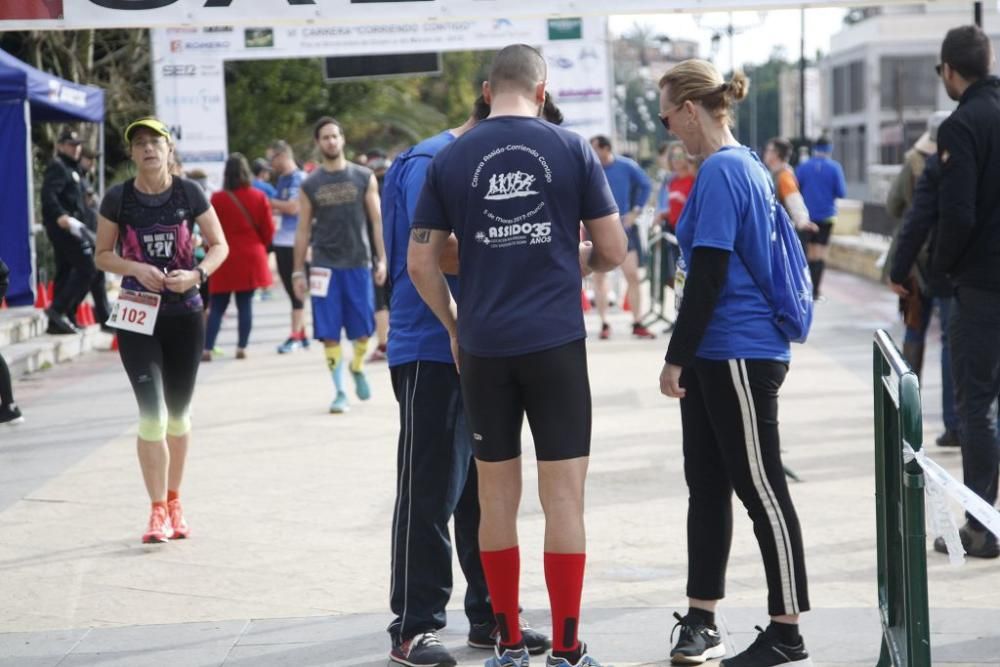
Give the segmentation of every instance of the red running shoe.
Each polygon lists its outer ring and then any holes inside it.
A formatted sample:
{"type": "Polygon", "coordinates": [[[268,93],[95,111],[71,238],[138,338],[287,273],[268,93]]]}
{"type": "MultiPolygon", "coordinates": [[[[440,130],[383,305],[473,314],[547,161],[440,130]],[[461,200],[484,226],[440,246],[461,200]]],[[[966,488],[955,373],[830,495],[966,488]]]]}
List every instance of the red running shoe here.
{"type": "Polygon", "coordinates": [[[634,337],[642,339],[655,339],[656,335],[640,323],[634,323],[632,327],[632,333],[634,337]]]}
{"type": "Polygon", "coordinates": [[[166,543],[173,535],[173,531],[166,507],[160,506],[155,506],[151,513],[147,530],[142,537],[142,542],[147,544],[154,543],[166,543]]]}
{"type": "Polygon", "coordinates": [[[169,519],[173,532],[169,539],[185,539],[190,535],[190,530],[184,518],[181,503],[179,499],[175,499],[168,503],[168,509],[169,519]]]}

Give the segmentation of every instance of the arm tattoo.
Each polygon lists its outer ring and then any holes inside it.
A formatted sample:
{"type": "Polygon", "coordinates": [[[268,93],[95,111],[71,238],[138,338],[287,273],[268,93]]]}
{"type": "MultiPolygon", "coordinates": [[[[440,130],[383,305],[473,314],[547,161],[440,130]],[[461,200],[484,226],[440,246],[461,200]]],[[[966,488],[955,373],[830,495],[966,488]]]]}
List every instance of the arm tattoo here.
{"type": "Polygon", "coordinates": [[[431,230],[424,228],[413,228],[411,232],[411,240],[419,244],[426,244],[430,242],[431,230]]]}

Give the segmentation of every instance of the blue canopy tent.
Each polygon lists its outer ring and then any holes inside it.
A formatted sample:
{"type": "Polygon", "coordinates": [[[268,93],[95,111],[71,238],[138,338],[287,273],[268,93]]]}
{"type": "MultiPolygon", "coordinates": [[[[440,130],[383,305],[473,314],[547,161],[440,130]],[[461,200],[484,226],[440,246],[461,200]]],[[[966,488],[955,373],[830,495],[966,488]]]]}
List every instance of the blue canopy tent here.
{"type": "MultiPolygon", "coordinates": [[[[100,124],[100,151],[103,159],[103,145],[104,91],[98,88],[69,82],[36,69],[0,49],[0,256],[9,267],[11,272],[7,301],[11,305],[33,305],[34,295],[33,193],[30,126],[32,121],[53,122],[94,122],[100,124]]],[[[103,164],[99,172],[103,192],[103,164]]]]}

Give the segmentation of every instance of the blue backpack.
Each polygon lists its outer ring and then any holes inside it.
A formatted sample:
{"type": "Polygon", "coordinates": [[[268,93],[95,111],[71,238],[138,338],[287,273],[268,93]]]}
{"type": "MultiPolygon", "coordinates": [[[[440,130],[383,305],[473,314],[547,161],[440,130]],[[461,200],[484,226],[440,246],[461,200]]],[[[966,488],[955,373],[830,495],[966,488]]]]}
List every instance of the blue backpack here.
{"type": "Polygon", "coordinates": [[[778,202],[770,174],[758,158],[759,163],[767,175],[772,198],[772,221],[770,252],[771,276],[770,289],[765,289],[757,282],[772,308],[775,323],[791,342],[804,343],[808,336],[813,317],[814,304],[813,297],[813,285],[802,245],[795,228],[784,206],[778,202]]]}

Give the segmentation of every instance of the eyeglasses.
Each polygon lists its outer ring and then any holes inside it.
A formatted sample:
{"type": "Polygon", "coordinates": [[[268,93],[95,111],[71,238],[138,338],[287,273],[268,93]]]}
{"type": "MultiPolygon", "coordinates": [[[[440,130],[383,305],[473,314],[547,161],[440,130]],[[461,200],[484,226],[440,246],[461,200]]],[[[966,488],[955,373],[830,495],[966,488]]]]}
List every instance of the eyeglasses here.
{"type": "Polygon", "coordinates": [[[146,146],[150,146],[156,148],[165,144],[165,137],[150,137],[145,139],[136,139],[131,142],[132,149],[138,148],[142,148],[146,146]]]}
{"type": "Polygon", "coordinates": [[[940,64],[935,65],[935,70],[938,76],[940,77],[942,73],[943,63],[938,63],[940,64]]]}

